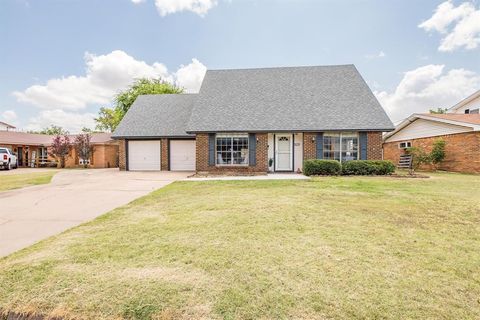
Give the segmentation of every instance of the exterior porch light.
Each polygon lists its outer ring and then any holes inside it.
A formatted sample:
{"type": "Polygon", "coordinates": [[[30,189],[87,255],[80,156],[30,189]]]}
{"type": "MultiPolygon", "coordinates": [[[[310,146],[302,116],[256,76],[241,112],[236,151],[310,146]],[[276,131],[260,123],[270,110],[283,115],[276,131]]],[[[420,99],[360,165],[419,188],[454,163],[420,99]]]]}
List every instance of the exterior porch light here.
{"type": "Polygon", "coordinates": [[[316,140],[316,137],[314,136],[312,136],[311,140],[313,144],[316,140]]]}

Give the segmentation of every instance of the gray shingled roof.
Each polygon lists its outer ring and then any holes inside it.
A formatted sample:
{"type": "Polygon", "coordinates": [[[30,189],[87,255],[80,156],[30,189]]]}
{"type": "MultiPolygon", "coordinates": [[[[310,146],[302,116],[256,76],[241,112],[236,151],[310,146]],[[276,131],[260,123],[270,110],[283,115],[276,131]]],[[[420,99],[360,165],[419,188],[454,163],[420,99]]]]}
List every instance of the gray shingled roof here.
{"type": "Polygon", "coordinates": [[[375,130],[388,131],[393,130],[394,126],[353,64],[337,66],[295,67],[207,71],[200,92],[194,106],[187,128],[187,132],[252,131],[309,131],[332,130],[375,130]]]}
{"type": "Polygon", "coordinates": [[[193,104],[198,94],[162,94],[160,95],[143,95],[138,97],[128,111],[112,136],[114,138],[137,138],[160,137],[185,137],[192,136],[186,133],[186,126],[190,117],[193,104]]]}

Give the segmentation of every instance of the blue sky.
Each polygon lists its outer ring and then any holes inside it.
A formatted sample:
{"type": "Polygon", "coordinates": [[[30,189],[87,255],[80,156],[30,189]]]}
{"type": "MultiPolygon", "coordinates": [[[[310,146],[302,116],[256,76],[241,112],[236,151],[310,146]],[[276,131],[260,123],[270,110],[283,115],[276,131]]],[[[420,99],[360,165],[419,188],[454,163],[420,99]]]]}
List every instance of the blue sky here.
{"type": "Polygon", "coordinates": [[[108,105],[112,95],[130,83],[133,78],[143,76],[160,76],[185,87],[192,92],[197,90],[205,69],[309,65],[355,64],[393,120],[397,121],[413,112],[426,112],[428,108],[449,106],[480,88],[480,21],[480,5],[475,1],[443,1],[291,0],[68,0],[3,0],[0,5],[0,82],[0,121],[10,122],[24,129],[38,129],[55,123],[76,132],[82,126],[94,127],[93,117],[100,106],[108,105]]]}

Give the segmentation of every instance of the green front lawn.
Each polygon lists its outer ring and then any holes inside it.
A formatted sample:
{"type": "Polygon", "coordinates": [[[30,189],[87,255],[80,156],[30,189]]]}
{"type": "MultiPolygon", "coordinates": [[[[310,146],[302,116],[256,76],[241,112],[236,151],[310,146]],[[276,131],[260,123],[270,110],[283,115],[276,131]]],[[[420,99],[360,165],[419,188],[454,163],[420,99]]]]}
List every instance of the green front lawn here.
{"type": "Polygon", "coordinates": [[[255,181],[177,182],[81,226],[49,239],[0,261],[0,307],[4,310],[90,319],[159,319],[182,318],[268,319],[291,318],[318,319],[379,319],[480,319],[480,176],[453,174],[435,174],[431,179],[414,179],[355,177],[316,178],[310,181],[255,181]]]}
{"type": "Polygon", "coordinates": [[[3,174],[0,171],[0,192],[8,190],[21,188],[34,185],[46,184],[50,182],[53,176],[57,171],[53,171],[47,172],[36,172],[16,174],[3,174]]]}

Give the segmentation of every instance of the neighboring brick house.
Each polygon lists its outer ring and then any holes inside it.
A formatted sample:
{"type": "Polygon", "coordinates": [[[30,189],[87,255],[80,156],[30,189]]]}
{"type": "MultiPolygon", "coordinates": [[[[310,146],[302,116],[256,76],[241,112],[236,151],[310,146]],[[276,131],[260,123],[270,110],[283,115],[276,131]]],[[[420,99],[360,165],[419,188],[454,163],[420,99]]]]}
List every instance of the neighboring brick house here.
{"type": "MultiPolygon", "coordinates": [[[[444,161],[438,165],[439,169],[450,171],[470,173],[480,173],[480,90],[473,94],[449,109],[446,114],[414,114],[409,117],[399,124],[395,130],[385,135],[383,147],[384,151],[384,158],[397,163],[401,155],[405,154],[407,147],[420,147],[427,152],[431,151],[435,140],[441,139],[446,142],[445,150],[446,152],[446,157],[444,161]]],[[[421,169],[430,169],[427,165],[421,169]]]]}
{"type": "Polygon", "coordinates": [[[113,138],[120,140],[120,170],[184,170],[215,173],[244,173],[289,172],[302,171],[304,159],[331,159],[342,161],[357,159],[382,159],[382,132],[394,130],[393,125],[357,70],[353,65],[331,66],[272,68],[228,70],[208,70],[198,94],[154,95],[138,97],[114,133],[113,138]]]}
{"type": "MultiPolygon", "coordinates": [[[[18,167],[37,167],[54,165],[58,162],[50,155],[49,149],[52,142],[53,136],[49,135],[30,133],[0,130],[0,147],[5,147],[10,149],[17,154],[18,167]]],[[[89,162],[89,167],[96,168],[111,168],[118,167],[118,156],[119,146],[118,142],[112,139],[110,133],[91,133],[91,142],[94,147],[93,155],[89,162]]],[[[64,165],[68,168],[78,167],[82,164],[72,145],[69,154],[64,165]]],[[[73,142],[75,135],[70,135],[70,140],[73,142]]]]}

